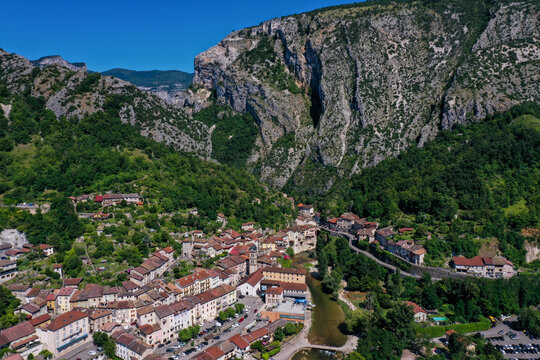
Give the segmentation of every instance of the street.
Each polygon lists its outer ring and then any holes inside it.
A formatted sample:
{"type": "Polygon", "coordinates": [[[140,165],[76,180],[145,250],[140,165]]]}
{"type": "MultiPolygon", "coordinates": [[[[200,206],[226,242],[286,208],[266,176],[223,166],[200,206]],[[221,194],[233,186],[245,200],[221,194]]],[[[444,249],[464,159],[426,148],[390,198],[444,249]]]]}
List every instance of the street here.
{"type": "Polygon", "coordinates": [[[99,354],[97,348],[93,342],[91,337],[85,343],[80,345],[76,347],[64,354],[54,359],[60,359],[73,360],[78,359],[85,360],[89,360],[93,359],[98,356],[91,356],[87,353],[92,350],[99,354]]]}
{"type": "MultiPolygon", "coordinates": [[[[220,336],[219,342],[236,334],[240,334],[244,329],[256,319],[256,314],[253,310],[257,309],[257,313],[259,313],[264,304],[259,297],[246,296],[237,301],[245,305],[245,309],[244,314],[248,314],[248,317],[235,328],[231,328],[243,315],[229,320],[222,324],[214,334],[216,336],[220,336]],[[228,329],[232,329],[226,333],[228,329]]],[[[190,342],[181,348],[167,352],[167,349],[171,349],[179,343],[177,338],[167,345],[159,348],[154,351],[157,354],[161,354],[167,357],[171,357],[176,354],[180,354],[193,347],[190,342]]],[[[185,359],[189,359],[195,356],[201,352],[207,347],[212,345],[217,340],[210,339],[208,345],[201,347],[199,351],[193,352],[185,359]]],[[[216,319],[201,326],[201,331],[205,332],[210,329],[216,324],[216,319]]],[[[195,346],[196,346],[205,341],[203,336],[193,340],[195,346]]]]}

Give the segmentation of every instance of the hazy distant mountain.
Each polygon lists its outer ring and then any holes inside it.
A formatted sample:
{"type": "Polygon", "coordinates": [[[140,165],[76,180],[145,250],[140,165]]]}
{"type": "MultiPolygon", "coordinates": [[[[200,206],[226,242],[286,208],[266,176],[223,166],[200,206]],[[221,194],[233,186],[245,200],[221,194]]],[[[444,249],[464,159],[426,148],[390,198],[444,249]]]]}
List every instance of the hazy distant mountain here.
{"type": "Polygon", "coordinates": [[[183,89],[187,88],[193,79],[194,74],[176,70],[169,70],[163,71],[159,70],[143,71],[139,71],[117,68],[102,72],[102,75],[113,76],[123,80],[128,81],[139,87],[149,88],[152,90],[165,87],[179,87],[183,89]]]}

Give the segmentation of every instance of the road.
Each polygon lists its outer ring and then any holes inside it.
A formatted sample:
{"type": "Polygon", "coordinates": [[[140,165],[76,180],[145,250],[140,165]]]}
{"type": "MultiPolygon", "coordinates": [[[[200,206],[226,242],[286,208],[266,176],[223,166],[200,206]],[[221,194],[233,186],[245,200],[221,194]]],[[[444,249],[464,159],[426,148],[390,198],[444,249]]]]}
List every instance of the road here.
{"type": "MultiPolygon", "coordinates": [[[[218,341],[220,341],[242,332],[245,328],[247,326],[256,319],[255,309],[257,309],[257,313],[259,313],[264,304],[259,297],[246,296],[238,300],[239,303],[243,303],[246,309],[244,313],[248,313],[248,317],[235,328],[231,328],[233,324],[237,323],[237,322],[240,317],[230,320],[224,323],[214,335],[222,337],[218,341]],[[232,329],[227,332],[226,333],[227,329],[232,329]],[[248,306],[251,309],[247,310],[248,306]]],[[[153,350],[157,354],[163,354],[167,357],[184,352],[192,347],[189,343],[183,347],[172,352],[167,352],[167,348],[172,348],[178,344],[178,340],[176,339],[166,346],[153,350]]],[[[209,340],[209,344],[207,346],[203,346],[199,351],[191,353],[189,357],[184,357],[186,360],[194,357],[208,347],[213,345],[216,341],[217,340],[209,340]]],[[[206,331],[215,325],[216,321],[215,320],[201,325],[201,331],[206,331]]],[[[194,347],[205,341],[202,336],[194,341],[194,347]]]]}
{"type": "MultiPolygon", "coordinates": [[[[354,246],[353,243],[356,239],[354,235],[349,234],[348,232],[344,232],[336,230],[332,230],[324,226],[320,226],[320,228],[328,231],[331,233],[337,234],[348,239],[350,248],[356,252],[362,254],[378,263],[380,265],[396,273],[396,267],[390,264],[384,262],[377,258],[369,252],[362,250],[354,246]]],[[[400,270],[402,275],[405,276],[417,278],[417,276],[407,272],[400,270]]]]}
{"type": "Polygon", "coordinates": [[[97,352],[97,348],[90,337],[89,340],[64,354],[54,359],[60,359],[73,360],[77,359],[86,360],[90,360],[96,357],[88,355],[88,351],[92,350],[97,352]]]}

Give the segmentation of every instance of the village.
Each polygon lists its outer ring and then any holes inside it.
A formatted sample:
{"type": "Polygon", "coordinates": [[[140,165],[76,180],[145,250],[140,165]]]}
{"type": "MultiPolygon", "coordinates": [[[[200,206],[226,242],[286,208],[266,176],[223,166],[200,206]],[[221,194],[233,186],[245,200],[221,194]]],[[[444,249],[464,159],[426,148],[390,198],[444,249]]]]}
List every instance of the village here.
{"type": "MultiPolygon", "coordinates": [[[[363,219],[352,213],[344,213],[339,218],[322,219],[312,205],[298,204],[296,221],[289,227],[276,231],[260,229],[254,222],[242,223],[240,233],[227,227],[227,216],[217,214],[218,227],[213,235],[197,229],[170,233],[162,248],[150,243],[144,246],[155,248],[135,267],[127,259],[116,263],[111,254],[124,246],[117,243],[113,229],[130,217],[133,231],[154,234],[155,230],[133,216],[147,204],[138,193],[122,194],[84,195],[70,198],[75,207],[95,211],[78,211],[78,216],[88,221],[88,234],[75,241],[82,259],[82,276],[70,277],[74,272],[61,263],[55,263],[56,256],[54,247],[47,244],[34,245],[20,241],[0,244],[0,282],[21,302],[15,312],[23,321],[0,332],[0,349],[14,353],[6,359],[17,360],[33,357],[89,359],[103,357],[106,350],[103,344],[114,341],[114,355],[124,360],[148,360],[190,358],[204,360],[218,360],[234,358],[268,358],[279,352],[282,346],[300,332],[309,317],[312,304],[306,281],[308,269],[293,267],[292,257],[297,254],[314,251],[318,234],[322,228],[347,233],[359,243],[371,244],[411,264],[422,266],[427,250],[408,236],[415,229],[407,228],[379,227],[379,223],[363,219]],[[108,241],[113,244],[108,255],[89,256],[100,248],[100,241],[108,241]],[[46,268],[42,276],[34,272],[38,269],[46,268]],[[94,238],[90,251],[87,238],[94,238]],[[115,285],[107,280],[115,276],[115,285]],[[124,209],[120,217],[117,208],[124,209]]],[[[503,258],[476,257],[471,260],[458,255],[449,262],[455,272],[494,278],[514,276],[514,266],[503,258]]],[[[441,321],[413,302],[408,302],[416,322],[441,321]]],[[[187,209],[186,217],[199,218],[197,209],[187,209]]],[[[159,214],[160,219],[172,214],[159,214]]]]}

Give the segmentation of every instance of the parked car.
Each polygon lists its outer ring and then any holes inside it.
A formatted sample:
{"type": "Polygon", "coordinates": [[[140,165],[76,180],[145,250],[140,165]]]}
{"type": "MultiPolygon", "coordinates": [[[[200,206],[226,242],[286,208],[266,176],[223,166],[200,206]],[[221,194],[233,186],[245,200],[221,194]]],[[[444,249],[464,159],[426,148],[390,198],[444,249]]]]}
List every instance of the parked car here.
{"type": "Polygon", "coordinates": [[[93,350],[89,350],[91,351],[88,351],[88,355],[90,356],[94,356],[97,355],[97,352],[93,350]]]}

